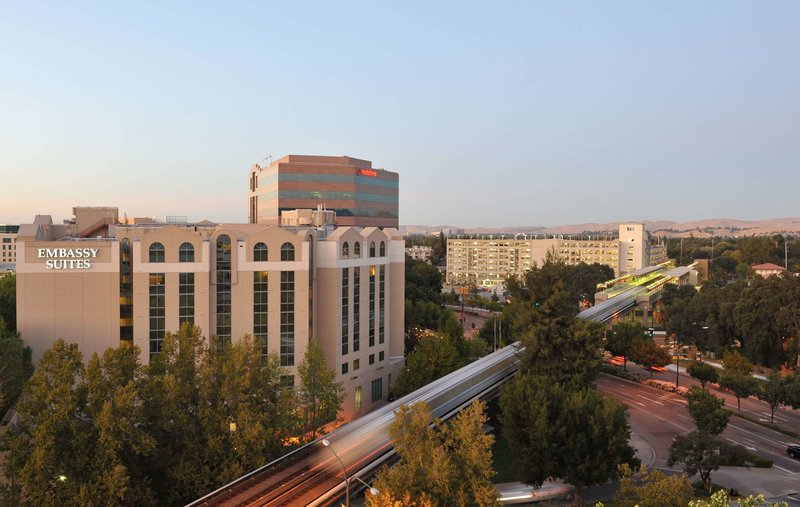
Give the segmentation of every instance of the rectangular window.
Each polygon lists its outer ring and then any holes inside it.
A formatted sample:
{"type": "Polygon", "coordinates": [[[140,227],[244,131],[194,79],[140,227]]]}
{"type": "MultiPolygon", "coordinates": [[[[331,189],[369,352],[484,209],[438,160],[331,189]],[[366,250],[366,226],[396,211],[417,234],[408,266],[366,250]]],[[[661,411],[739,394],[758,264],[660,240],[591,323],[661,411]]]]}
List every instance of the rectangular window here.
{"type": "Polygon", "coordinates": [[[149,318],[150,326],[149,330],[150,352],[151,357],[160,352],[165,333],[165,273],[151,273],[149,276],[149,318]]]}
{"type": "Polygon", "coordinates": [[[360,367],[360,359],[354,359],[353,362],[353,371],[357,371],[360,367]]]}
{"type": "Polygon", "coordinates": [[[382,344],[385,342],[385,266],[381,264],[379,272],[379,328],[378,332],[379,338],[379,343],[382,344]]]}
{"type": "Polygon", "coordinates": [[[254,278],[253,285],[254,302],[253,311],[254,322],[253,325],[253,333],[254,339],[260,346],[262,355],[266,356],[268,352],[268,271],[257,271],[253,273],[254,278]]]}
{"type": "Polygon", "coordinates": [[[355,267],[353,274],[353,351],[357,353],[360,349],[360,315],[361,311],[360,302],[360,267],[355,267]]]}
{"type": "Polygon", "coordinates": [[[281,294],[280,323],[280,358],[281,366],[294,366],[294,348],[295,340],[294,309],[294,287],[295,275],[294,271],[283,271],[281,274],[281,294]]]}
{"type": "Polygon", "coordinates": [[[292,375],[281,375],[280,380],[281,386],[285,388],[294,388],[295,382],[295,377],[292,375]]]}
{"type": "Polygon", "coordinates": [[[357,386],[355,389],[354,400],[354,410],[358,412],[361,408],[362,404],[362,391],[361,386],[357,386]]]}
{"type": "Polygon", "coordinates": [[[382,377],[372,381],[371,389],[372,391],[371,401],[374,403],[382,399],[382,377]]]}
{"type": "Polygon", "coordinates": [[[384,351],[380,351],[379,354],[379,361],[383,361],[385,359],[385,355],[384,351]]]}
{"type": "Polygon", "coordinates": [[[179,273],[179,326],[186,322],[190,325],[194,325],[194,312],[195,304],[194,300],[195,294],[195,284],[194,273],[179,273]]]}
{"type": "Polygon", "coordinates": [[[348,372],[348,368],[349,364],[346,362],[341,364],[341,371],[342,375],[347,374],[348,372]]]}
{"type": "Polygon", "coordinates": [[[374,354],[370,354],[368,359],[369,361],[369,365],[370,365],[374,364],[375,360],[375,356],[374,354]]]}
{"type": "Polygon", "coordinates": [[[343,356],[348,354],[349,344],[349,268],[343,268],[342,272],[341,307],[341,317],[342,321],[341,326],[341,352],[343,356]]]}
{"type": "Polygon", "coordinates": [[[368,334],[369,346],[371,347],[375,345],[375,266],[370,266],[369,283],[369,298],[368,305],[369,313],[369,329],[368,334]]]}

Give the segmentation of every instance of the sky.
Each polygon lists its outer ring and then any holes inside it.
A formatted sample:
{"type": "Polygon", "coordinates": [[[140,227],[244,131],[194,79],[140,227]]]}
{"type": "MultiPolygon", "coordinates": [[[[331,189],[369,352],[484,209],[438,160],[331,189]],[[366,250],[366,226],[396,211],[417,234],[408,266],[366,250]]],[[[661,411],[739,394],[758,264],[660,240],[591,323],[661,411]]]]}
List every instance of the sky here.
{"type": "Polygon", "coordinates": [[[400,224],[452,225],[466,227],[543,226],[636,220],[756,219],[800,216],[800,1],[685,1],[351,2],[207,2],[197,1],[77,2],[0,1],[0,223],[29,223],[37,213],[70,218],[72,206],[117,206],[129,216],[186,215],[193,221],[247,222],[247,174],[252,163],[289,154],[350,155],[400,174],[400,224]]]}

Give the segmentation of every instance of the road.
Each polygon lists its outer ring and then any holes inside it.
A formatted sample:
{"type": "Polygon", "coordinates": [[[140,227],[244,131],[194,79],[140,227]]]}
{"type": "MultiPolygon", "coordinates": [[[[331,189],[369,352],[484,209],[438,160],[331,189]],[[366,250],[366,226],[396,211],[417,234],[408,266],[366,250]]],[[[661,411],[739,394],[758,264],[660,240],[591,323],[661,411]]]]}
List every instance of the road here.
{"type": "MultiPolygon", "coordinates": [[[[768,423],[770,419],[770,410],[768,404],[754,397],[750,397],[741,400],[741,413],[753,419],[768,423]]],[[[800,435],[800,410],[795,410],[788,407],[781,407],[775,414],[775,425],[800,435]]],[[[736,411],[737,407],[736,397],[729,391],[721,389],[715,384],[707,385],[711,392],[725,400],[727,408],[736,411]]],[[[679,385],[686,387],[693,385],[700,386],[699,382],[687,374],[682,365],[679,385]]],[[[676,375],[674,371],[654,372],[653,378],[675,383],[676,375]]],[[[640,366],[628,361],[627,366],[628,371],[649,377],[650,373],[640,366]]]]}
{"type": "MultiPolygon", "coordinates": [[[[644,463],[651,467],[667,469],[668,448],[675,436],[688,433],[694,429],[694,424],[686,408],[687,402],[683,397],[609,375],[602,375],[595,381],[599,390],[625,403],[629,409],[632,433],[646,442],[652,452],[644,463]]],[[[731,442],[739,444],[757,454],[772,460],[774,464],[772,470],[746,469],[726,467],[727,477],[738,482],[733,486],[718,480],[724,471],[712,472],[712,479],[729,487],[736,487],[743,491],[762,491],[766,493],[776,490],[779,495],[794,488],[795,493],[800,487],[800,461],[789,457],[785,452],[787,445],[798,441],[762,426],[733,416],[726,429],[721,436],[731,442]],[[767,491],[767,484],[772,489],[767,491]]],[[[675,466],[674,470],[680,470],[680,466],[675,466]]]]}

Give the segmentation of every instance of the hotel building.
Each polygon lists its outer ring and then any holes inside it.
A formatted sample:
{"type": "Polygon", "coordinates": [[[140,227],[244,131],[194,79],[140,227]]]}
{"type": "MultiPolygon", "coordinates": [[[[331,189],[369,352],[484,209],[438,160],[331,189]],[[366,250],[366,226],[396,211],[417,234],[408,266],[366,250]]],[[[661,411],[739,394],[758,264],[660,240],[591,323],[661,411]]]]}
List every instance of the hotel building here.
{"type": "Polygon", "coordinates": [[[360,415],[387,398],[389,387],[403,361],[404,281],[404,241],[396,228],[316,226],[296,228],[262,224],[166,223],[135,219],[120,224],[117,208],[73,208],[74,218],[63,224],[54,224],[49,216],[37,216],[34,223],[21,225],[17,240],[17,326],[26,344],[32,347],[35,360],[59,337],[78,344],[85,358],[126,341],[141,347],[143,364],[159,351],[166,331],[176,332],[184,321],[199,326],[205,336],[215,335],[224,341],[236,340],[248,333],[261,343],[264,353],[277,352],[288,375],[295,376],[311,336],[317,337],[346,391],[344,414],[360,415]]]}
{"type": "Polygon", "coordinates": [[[256,164],[250,169],[249,188],[249,222],[253,224],[279,224],[282,212],[298,209],[316,209],[321,206],[336,213],[336,226],[387,227],[398,228],[398,203],[399,177],[397,173],[372,167],[372,162],[345,156],[323,156],[289,155],[272,162],[266,168],[256,164]]]}
{"type": "Polygon", "coordinates": [[[451,285],[470,284],[490,286],[502,283],[509,275],[521,276],[535,265],[541,265],[544,261],[548,251],[553,251],[557,258],[570,265],[598,263],[611,267],[617,276],[667,261],[666,245],[653,244],[649,232],[645,231],[643,224],[620,224],[618,238],[591,236],[587,239],[558,236],[540,239],[516,238],[483,238],[447,239],[447,266],[446,283],[451,285]]]}

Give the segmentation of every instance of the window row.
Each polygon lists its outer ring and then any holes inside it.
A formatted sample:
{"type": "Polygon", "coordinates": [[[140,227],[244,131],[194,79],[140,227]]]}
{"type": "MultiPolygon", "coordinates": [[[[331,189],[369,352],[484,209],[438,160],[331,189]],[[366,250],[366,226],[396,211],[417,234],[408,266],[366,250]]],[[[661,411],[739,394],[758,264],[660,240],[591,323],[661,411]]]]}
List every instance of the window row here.
{"type": "MultiPolygon", "coordinates": [[[[165,262],[165,249],[163,244],[159,242],[155,242],[150,245],[149,252],[149,263],[161,263],[165,262]]],[[[195,262],[195,257],[194,247],[191,243],[185,242],[179,246],[179,262],[195,262]]],[[[265,243],[259,242],[253,248],[253,255],[254,261],[260,262],[268,260],[268,249],[265,243]]],[[[291,243],[287,242],[281,246],[280,253],[280,261],[295,261],[295,247],[291,243]]],[[[219,249],[221,243],[225,243],[230,244],[230,239],[224,235],[218,239],[217,248],[219,249]]]]}
{"type": "MultiPolygon", "coordinates": [[[[342,245],[341,258],[350,258],[350,247],[349,243],[345,241],[342,245]]],[[[353,247],[353,258],[361,258],[361,249],[360,242],[354,242],[353,247]]],[[[376,257],[376,245],[374,241],[369,244],[369,257],[376,257]]],[[[386,244],[382,240],[379,245],[379,256],[382,257],[386,256],[386,244]]]]}

